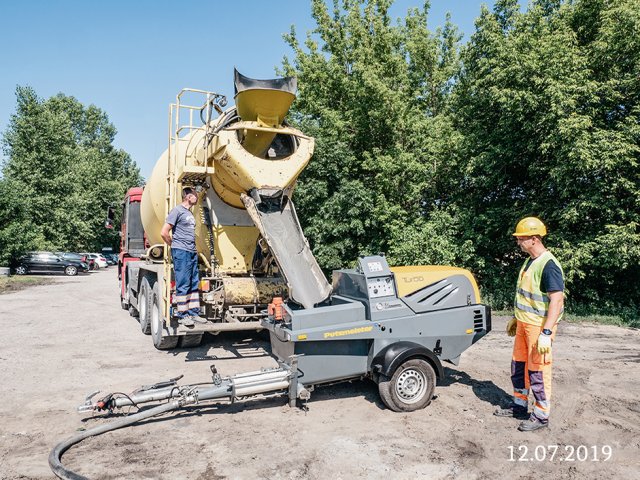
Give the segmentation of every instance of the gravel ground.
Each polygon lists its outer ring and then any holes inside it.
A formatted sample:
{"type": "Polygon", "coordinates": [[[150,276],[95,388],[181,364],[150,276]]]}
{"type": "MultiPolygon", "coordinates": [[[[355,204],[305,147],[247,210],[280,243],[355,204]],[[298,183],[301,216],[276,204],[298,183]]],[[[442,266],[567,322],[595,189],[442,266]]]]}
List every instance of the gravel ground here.
{"type": "MultiPolygon", "coordinates": [[[[491,416],[497,405],[507,402],[510,388],[509,369],[512,341],[504,332],[505,318],[496,318],[493,332],[464,353],[459,366],[446,368],[447,378],[436,390],[437,397],[425,410],[400,415],[383,408],[373,382],[361,381],[320,388],[313,393],[308,412],[287,407],[285,398],[258,399],[233,405],[221,404],[166,416],[85,441],[64,455],[64,464],[91,479],[327,479],[369,478],[378,479],[472,479],[519,478],[580,479],[584,478],[623,479],[640,478],[640,394],[640,331],[618,327],[583,324],[561,324],[554,348],[554,393],[550,427],[530,434],[516,431],[517,421],[491,416]]],[[[51,479],[47,457],[54,444],[82,429],[111,420],[78,415],[74,409],[94,390],[129,392],[139,386],[184,374],[184,384],[210,380],[209,366],[214,363],[223,375],[275,366],[266,338],[257,334],[207,336],[202,346],[191,350],[156,351],[135,320],[119,307],[115,268],[80,277],[56,277],[54,283],[0,296],[0,326],[3,336],[0,349],[0,479],[51,479]]]]}

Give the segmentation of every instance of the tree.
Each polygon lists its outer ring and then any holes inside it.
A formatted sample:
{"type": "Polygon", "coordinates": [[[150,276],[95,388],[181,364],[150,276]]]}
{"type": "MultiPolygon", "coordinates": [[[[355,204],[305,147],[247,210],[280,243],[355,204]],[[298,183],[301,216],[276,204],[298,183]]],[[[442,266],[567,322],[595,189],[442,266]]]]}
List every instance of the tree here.
{"type": "Polygon", "coordinates": [[[393,25],[388,13],[391,2],[386,0],[335,1],[332,14],[323,0],[313,0],[311,9],[318,26],[302,46],[294,29],[284,38],[296,53],[293,61],[285,57],[281,74],[298,76],[300,91],[292,110],[292,122],[317,139],[317,145],[313,160],[300,178],[296,191],[296,201],[303,225],[321,265],[328,270],[350,264],[361,254],[387,252],[391,261],[436,263],[446,261],[467,262],[470,250],[468,245],[456,242],[456,211],[449,203],[453,145],[459,140],[447,111],[452,77],[457,69],[459,33],[449,20],[443,28],[432,34],[427,28],[428,2],[420,9],[411,9],[403,22],[393,25]],[[421,237],[407,243],[407,235],[421,237]],[[426,245],[426,238],[434,238],[434,243],[426,245]],[[449,228],[443,228],[445,218],[449,228]]]}
{"type": "Polygon", "coordinates": [[[638,101],[640,46],[635,33],[640,27],[639,0],[612,2],[585,0],[577,2],[535,1],[524,14],[515,8],[515,0],[497,1],[493,14],[484,8],[476,24],[476,31],[462,53],[462,68],[454,91],[455,125],[463,139],[461,155],[468,161],[461,183],[457,202],[465,219],[467,238],[479,240],[475,251],[484,264],[477,269],[499,306],[511,303],[512,281],[519,259],[511,253],[509,234],[518,219],[526,215],[541,216],[550,227],[549,241],[565,265],[571,305],[595,305],[602,311],[624,306],[631,308],[640,293],[637,282],[625,282],[624,278],[638,278],[640,202],[638,101]]]}
{"type": "Polygon", "coordinates": [[[46,100],[40,99],[31,87],[17,87],[17,108],[3,137],[3,145],[6,156],[0,181],[0,261],[7,261],[28,250],[97,250],[105,245],[115,245],[118,233],[104,229],[103,225],[107,205],[119,203],[128,187],[140,184],[141,178],[137,167],[126,152],[116,149],[112,143],[117,132],[105,113],[93,105],[85,107],[74,98],[59,94],[46,100]]]}

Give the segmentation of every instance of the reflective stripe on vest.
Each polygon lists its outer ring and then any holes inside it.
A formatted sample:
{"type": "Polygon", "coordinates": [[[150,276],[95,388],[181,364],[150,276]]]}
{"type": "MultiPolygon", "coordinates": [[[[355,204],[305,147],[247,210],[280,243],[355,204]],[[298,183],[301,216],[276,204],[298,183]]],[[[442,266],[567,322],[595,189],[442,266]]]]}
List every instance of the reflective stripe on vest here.
{"type": "MultiPolygon", "coordinates": [[[[562,270],[560,264],[550,252],[548,250],[532,261],[528,269],[524,270],[527,263],[526,260],[519,273],[514,305],[515,307],[515,315],[518,320],[533,325],[542,326],[546,320],[549,304],[549,298],[547,294],[541,291],[542,274],[547,262],[552,261],[562,270]]],[[[562,318],[563,310],[562,310],[557,321],[562,318]]]]}

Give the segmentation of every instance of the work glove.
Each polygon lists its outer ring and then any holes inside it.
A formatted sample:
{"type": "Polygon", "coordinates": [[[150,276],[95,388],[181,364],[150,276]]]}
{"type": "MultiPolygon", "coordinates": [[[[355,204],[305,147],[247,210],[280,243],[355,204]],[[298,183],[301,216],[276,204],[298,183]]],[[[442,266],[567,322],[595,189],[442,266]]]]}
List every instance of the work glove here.
{"type": "Polygon", "coordinates": [[[517,320],[514,316],[507,324],[506,329],[508,336],[513,337],[516,335],[517,325],[517,320]]]}
{"type": "Polygon", "coordinates": [[[537,349],[538,353],[542,355],[547,354],[551,352],[551,335],[547,335],[543,333],[541,333],[538,339],[537,345],[537,349]]]}

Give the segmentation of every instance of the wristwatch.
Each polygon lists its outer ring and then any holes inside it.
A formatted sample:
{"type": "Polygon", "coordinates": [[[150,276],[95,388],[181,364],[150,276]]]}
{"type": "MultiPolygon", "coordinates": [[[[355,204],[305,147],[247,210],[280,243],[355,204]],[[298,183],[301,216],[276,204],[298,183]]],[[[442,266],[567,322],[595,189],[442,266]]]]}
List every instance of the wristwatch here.
{"type": "Polygon", "coordinates": [[[552,331],[550,329],[546,329],[546,328],[542,330],[542,334],[550,336],[551,334],[552,336],[552,331]]]}

